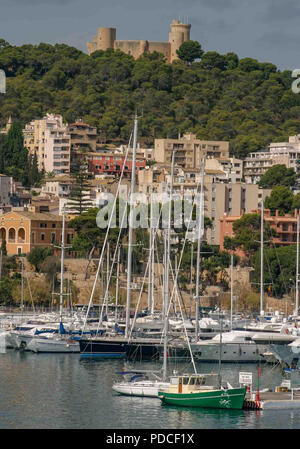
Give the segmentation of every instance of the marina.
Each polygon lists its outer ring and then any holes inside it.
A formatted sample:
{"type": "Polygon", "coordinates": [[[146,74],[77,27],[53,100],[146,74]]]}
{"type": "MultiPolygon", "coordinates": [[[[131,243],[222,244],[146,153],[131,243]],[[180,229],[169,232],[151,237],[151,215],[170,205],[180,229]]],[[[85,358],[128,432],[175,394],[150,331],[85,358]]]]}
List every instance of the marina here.
{"type": "MultiPolygon", "coordinates": [[[[136,431],[156,429],[155,442],[170,429],[175,432],[193,430],[183,442],[194,443],[193,434],[199,436],[198,445],[205,443],[202,430],[300,429],[300,147],[298,70],[291,70],[296,44],[287,51],[271,38],[278,29],[297,30],[291,21],[297,18],[295,5],[247,7],[242,3],[233,8],[233,2],[182,2],[183,12],[178,11],[181,2],[165,0],[164,5],[130,5],[125,2],[64,2],[54,9],[47,0],[13,8],[6,2],[0,49],[0,429],[107,429],[105,444],[143,445],[146,441],[136,431]],[[134,40],[126,38],[126,29],[134,37],[135,27],[141,36],[134,40]],[[235,33],[244,30],[246,47],[235,33]],[[129,431],[125,439],[116,431],[129,431]],[[168,40],[162,35],[168,25],[168,40]],[[98,30],[92,39],[91,28],[98,30]]],[[[235,438],[240,446],[249,441],[235,438]]]]}
{"type": "MultiPolygon", "coordinates": [[[[0,380],[1,396],[0,429],[72,428],[77,429],[145,429],[149,428],[162,429],[239,429],[272,429],[275,421],[277,429],[300,429],[300,410],[282,408],[278,410],[239,410],[195,409],[172,406],[164,407],[159,399],[152,398],[123,396],[112,390],[113,383],[119,378],[118,374],[124,367],[124,361],[120,360],[89,359],[81,358],[79,354],[38,354],[9,350],[0,356],[0,370],[2,374],[0,380]]],[[[278,367],[271,369],[265,365],[261,368],[260,389],[274,388],[282,383],[282,370],[278,367]]],[[[245,370],[245,365],[227,364],[222,368],[223,378],[231,384],[239,383],[238,371],[245,370]]],[[[147,370],[151,369],[156,370],[160,368],[158,363],[144,362],[135,364],[135,368],[147,370]]],[[[253,373],[253,391],[257,382],[257,364],[247,365],[247,371],[253,373]]],[[[215,364],[197,364],[199,371],[209,373],[215,369],[215,364]]],[[[186,364],[172,364],[169,370],[177,369],[188,370],[186,364]]]]}

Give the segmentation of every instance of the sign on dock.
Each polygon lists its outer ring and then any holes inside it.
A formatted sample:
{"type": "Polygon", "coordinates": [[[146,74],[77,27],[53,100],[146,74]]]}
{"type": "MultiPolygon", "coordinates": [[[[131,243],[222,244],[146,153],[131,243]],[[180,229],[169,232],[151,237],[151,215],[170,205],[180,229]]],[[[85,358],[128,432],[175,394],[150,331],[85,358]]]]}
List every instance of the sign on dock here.
{"type": "Polygon", "coordinates": [[[239,383],[243,385],[250,386],[251,388],[252,384],[252,373],[250,372],[239,372],[239,383]]]}

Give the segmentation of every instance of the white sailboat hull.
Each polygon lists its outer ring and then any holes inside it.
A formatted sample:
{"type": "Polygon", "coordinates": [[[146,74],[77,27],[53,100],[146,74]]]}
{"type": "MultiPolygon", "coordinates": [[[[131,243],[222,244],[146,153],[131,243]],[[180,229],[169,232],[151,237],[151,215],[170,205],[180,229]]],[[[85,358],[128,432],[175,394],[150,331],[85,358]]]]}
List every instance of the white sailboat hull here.
{"type": "Polygon", "coordinates": [[[80,353],[79,343],[74,340],[57,339],[37,338],[32,338],[27,345],[27,349],[33,352],[38,353],[80,353]]]}
{"type": "Polygon", "coordinates": [[[169,382],[151,381],[139,381],[135,382],[124,382],[118,383],[113,385],[113,390],[121,394],[131,396],[149,397],[153,397],[158,398],[158,393],[161,389],[165,388],[169,388],[169,382]]]}

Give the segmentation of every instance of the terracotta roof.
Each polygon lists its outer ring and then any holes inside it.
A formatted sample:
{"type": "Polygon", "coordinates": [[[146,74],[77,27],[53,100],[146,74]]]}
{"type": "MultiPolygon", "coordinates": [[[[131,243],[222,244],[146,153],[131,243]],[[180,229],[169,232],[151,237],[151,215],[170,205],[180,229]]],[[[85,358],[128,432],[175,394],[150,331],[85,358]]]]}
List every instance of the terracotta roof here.
{"type": "Polygon", "coordinates": [[[8,215],[12,213],[19,215],[20,215],[31,220],[50,221],[62,221],[63,217],[61,215],[48,213],[40,213],[24,211],[13,211],[0,215],[0,218],[4,218],[8,215]]]}

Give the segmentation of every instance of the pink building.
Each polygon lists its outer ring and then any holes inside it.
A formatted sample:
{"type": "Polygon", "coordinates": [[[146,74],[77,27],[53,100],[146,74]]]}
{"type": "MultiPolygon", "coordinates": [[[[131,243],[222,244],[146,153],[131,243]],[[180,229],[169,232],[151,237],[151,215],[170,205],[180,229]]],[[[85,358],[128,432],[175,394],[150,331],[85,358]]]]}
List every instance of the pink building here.
{"type": "MultiPolygon", "coordinates": [[[[272,237],[272,243],[279,245],[285,245],[296,244],[297,238],[297,211],[295,208],[294,215],[286,214],[284,216],[280,216],[278,210],[275,211],[275,215],[271,215],[271,210],[264,210],[264,221],[269,223],[271,228],[275,230],[279,237],[272,237]]],[[[220,250],[224,250],[224,237],[234,237],[233,226],[234,222],[240,219],[243,216],[233,216],[225,215],[220,218],[220,250]]],[[[240,250],[236,250],[235,253],[240,256],[244,256],[244,253],[240,250]]],[[[260,210],[253,210],[252,213],[260,214],[260,210]]]]}

